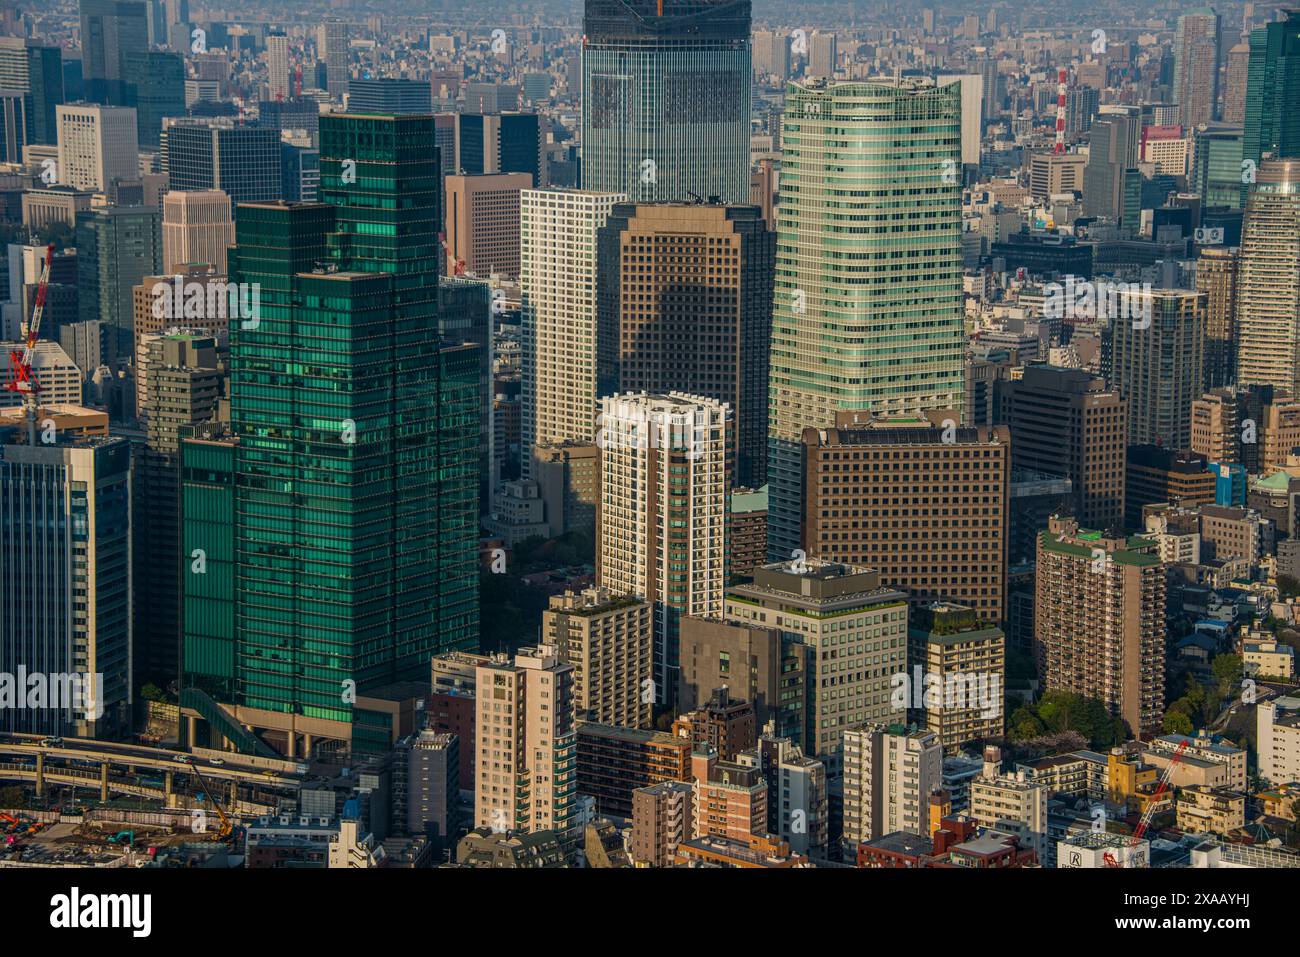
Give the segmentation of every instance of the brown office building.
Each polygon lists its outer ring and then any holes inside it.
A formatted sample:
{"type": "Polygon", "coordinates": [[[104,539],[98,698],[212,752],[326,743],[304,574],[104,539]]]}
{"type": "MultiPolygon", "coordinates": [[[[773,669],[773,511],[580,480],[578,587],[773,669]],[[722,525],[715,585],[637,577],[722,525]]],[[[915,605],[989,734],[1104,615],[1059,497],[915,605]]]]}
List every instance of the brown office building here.
{"type": "Polygon", "coordinates": [[[631,856],[635,865],[645,867],[671,867],[678,846],[694,837],[694,786],[685,782],[668,781],[648,787],[635,789],[632,796],[631,856]]]}
{"type": "Polygon", "coordinates": [[[730,554],[732,575],[747,576],[754,569],[767,563],[767,533],[768,495],[766,486],[756,491],[744,488],[733,489],[731,497],[731,539],[730,554]]]}
{"type": "Polygon", "coordinates": [[[668,781],[690,781],[692,746],[690,740],[662,732],[617,727],[584,721],[577,726],[578,793],[595,797],[598,814],[621,818],[631,817],[633,809],[633,791],[668,781]]]}
{"type": "Polygon", "coordinates": [[[725,685],[740,698],[753,704],[755,721],[760,728],[775,720],[777,734],[803,742],[805,686],[811,650],[808,645],[783,638],[780,630],[750,624],[697,617],[682,617],[679,648],[680,656],[678,707],[688,713],[701,706],[713,690],[725,685]]]}
{"type": "Polygon", "coordinates": [[[492,173],[477,175],[448,175],[445,180],[445,237],[451,257],[464,263],[464,272],[483,278],[497,275],[517,280],[520,272],[520,216],[521,190],[533,188],[532,175],[527,173],[492,173]]]}
{"type": "Polygon", "coordinates": [[[906,592],[913,602],[947,600],[973,607],[984,621],[998,623],[1004,615],[1007,550],[1007,504],[1011,450],[1006,426],[962,427],[959,414],[930,412],[926,418],[871,419],[869,412],[840,412],[834,429],[804,429],[805,506],[803,547],[810,557],[877,570],[881,581],[906,592]]]}
{"type": "Polygon", "coordinates": [[[1143,528],[1143,506],[1164,503],[1189,506],[1215,503],[1216,473],[1209,471],[1209,462],[1205,455],[1196,452],[1172,449],[1154,445],[1136,445],[1128,447],[1126,459],[1126,527],[1138,530],[1143,528]]]}
{"type": "Polygon", "coordinates": [[[1157,543],[1147,539],[1114,537],[1079,527],[1073,519],[1053,518],[1039,539],[1036,570],[1035,637],[1040,676],[1047,691],[1063,690],[1100,700],[1112,714],[1125,720],[1132,735],[1161,730],[1164,706],[1166,572],[1157,552],[1157,543]]]}
{"type": "Polygon", "coordinates": [[[769,231],[758,207],[695,203],[616,204],[598,235],[597,307],[598,311],[597,375],[599,395],[621,392],[660,394],[679,391],[730,403],[735,421],[735,485],[757,488],[765,483],[768,417],[768,353],[772,316],[775,233],[769,231]]]}
{"type": "Polygon", "coordinates": [[[1238,252],[1233,247],[1211,247],[1201,248],[1196,265],[1196,290],[1205,295],[1204,386],[1211,390],[1230,385],[1235,379],[1235,327],[1236,287],[1238,252]]]}
{"type": "Polygon", "coordinates": [[[1079,369],[1035,365],[1026,367],[1020,379],[1003,384],[1003,420],[1010,427],[1013,467],[1071,479],[1075,513],[1085,526],[1097,528],[1117,528],[1124,521],[1125,453],[1127,442],[1127,404],[1116,391],[1106,389],[1104,379],[1079,369]]]}
{"type": "Polygon", "coordinates": [[[712,747],[723,762],[734,761],[741,752],[753,748],[757,741],[757,728],[755,708],[752,702],[732,697],[726,686],[714,690],[713,695],[701,707],[683,714],[673,722],[672,732],[675,737],[689,742],[693,748],[712,747]]]}

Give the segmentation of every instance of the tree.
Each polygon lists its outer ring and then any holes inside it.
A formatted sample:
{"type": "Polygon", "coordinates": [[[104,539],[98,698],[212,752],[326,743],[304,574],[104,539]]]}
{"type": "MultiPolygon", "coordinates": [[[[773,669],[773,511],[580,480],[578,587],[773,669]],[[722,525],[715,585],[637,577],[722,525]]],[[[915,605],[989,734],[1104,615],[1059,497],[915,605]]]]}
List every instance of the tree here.
{"type": "Polygon", "coordinates": [[[1300,581],[1291,575],[1279,574],[1276,579],[1277,587],[1282,598],[1292,598],[1300,596],[1300,581]]]}
{"type": "Polygon", "coordinates": [[[1243,665],[1241,656],[1229,653],[1216,656],[1211,663],[1211,670],[1218,684],[1218,689],[1220,698],[1232,693],[1240,684],[1243,673],[1243,665]]]}
{"type": "Polygon", "coordinates": [[[1164,732],[1170,734],[1177,734],[1190,735],[1194,733],[1195,729],[1191,720],[1185,712],[1170,710],[1165,713],[1162,726],[1164,732]]]}

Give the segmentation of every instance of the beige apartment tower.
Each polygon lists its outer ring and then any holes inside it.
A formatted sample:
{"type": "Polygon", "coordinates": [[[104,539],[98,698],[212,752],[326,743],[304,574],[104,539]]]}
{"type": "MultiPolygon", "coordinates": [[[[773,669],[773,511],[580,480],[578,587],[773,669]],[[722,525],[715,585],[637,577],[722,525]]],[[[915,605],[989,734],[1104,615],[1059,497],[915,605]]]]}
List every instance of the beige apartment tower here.
{"type": "Polygon", "coordinates": [[[942,786],[943,749],[937,734],[923,730],[909,730],[901,724],[876,724],[852,728],[844,732],[843,797],[843,840],[847,848],[856,849],[857,844],[900,831],[918,835],[928,834],[928,812],[931,793],[942,786]]]}
{"type": "Polygon", "coordinates": [[[570,190],[522,190],[520,210],[520,282],[522,302],[521,385],[521,440],[523,477],[532,478],[531,450],[540,445],[554,445],[569,441],[588,443],[595,441],[598,392],[596,374],[597,315],[596,296],[596,235],[616,203],[626,198],[621,194],[570,190]]]}
{"type": "Polygon", "coordinates": [[[719,617],[723,608],[723,595],[727,580],[732,415],[729,406],[711,399],[682,393],[664,395],[622,394],[603,398],[599,434],[601,489],[596,545],[598,583],[615,593],[635,596],[653,604],[655,623],[655,668],[653,677],[656,703],[671,702],[677,688],[679,627],[681,616],[719,617]]]}
{"type": "Polygon", "coordinates": [[[1035,647],[1039,670],[1046,690],[1064,690],[1100,700],[1114,716],[1124,719],[1133,735],[1160,731],[1164,707],[1165,620],[1165,568],[1158,555],[1157,543],[1148,539],[1115,537],[1081,528],[1073,519],[1053,517],[1039,537],[1035,583],[1035,647]]]}
{"type": "Polygon", "coordinates": [[[210,264],[218,275],[226,274],[228,248],[234,244],[234,227],[230,197],[223,190],[201,190],[197,191],[170,191],[164,196],[162,227],[164,272],[173,273],[190,264],[210,264]]]}
{"type": "Polygon", "coordinates": [[[653,651],[653,629],[652,606],[647,602],[610,593],[602,588],[592,588],[576,593],[569,591],[550,599],[550,608],[543,612],[542,631],[544,643],[558,647],[563,658],[574,668],[573,695],[576,719],[629,728],[651,729],[654,697],[652,679],[653,651]]]}
{"type": "Polygon", "coordinates": [[[1270,385],[1300,397],[1300,158],[1294,159],[1266,159],[1261,163],[1247,201],[1243,224],[1237,279],[1237,381],[1239,385],[1270,385]]]}
{"type": "Polygon", "coordinates": [[[1238,249],[1212,245],[1202,249],[1196,264],[1196,289],[1205,297],[1203,382],[1205,390],[1231,386],[1235,378],[1236,322],[1238,249]]]}
{"type": "Polygon", "coordinates": [[[565,662],[554,645],[520,649],[512,662],[501,654],[476,667],[475,710],[478,753],[475,795],[475,827],[488,827],[497,832],[555,830],[568,833],[576,826],[576,734],[573,716],[573,667],[565,662]]]}
{"type": "Polygon", "coordinates": [[[1103,339],[1102,367],[1110,387],[1119,391],[1128,403],[1128,445],[1161,444],[1178,450],[1189,446],[1192,402],[1202,394],[1204,343],[1205,296],[1192,290],[1155,289],[1139,294],[1139,318],[1132,320],[1114,319],[1103,339]]]}

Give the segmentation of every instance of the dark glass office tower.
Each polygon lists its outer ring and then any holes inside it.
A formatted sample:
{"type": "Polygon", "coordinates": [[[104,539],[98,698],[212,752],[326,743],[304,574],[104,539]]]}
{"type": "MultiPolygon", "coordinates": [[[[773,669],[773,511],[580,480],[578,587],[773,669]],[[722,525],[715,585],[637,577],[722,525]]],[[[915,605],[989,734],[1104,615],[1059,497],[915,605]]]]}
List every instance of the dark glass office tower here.
{"type": "Polygon", "coordinates": [[[158,275],[162,269],[161,216],[158,208],[141,206],[110,206],[78,213],[76,221],[76,257],[79,317],[81,321],[99,321],[108,335],[107,350],[110,363],[127,359],[134,354],[133,289],[147,276],[158,275]]]}
{"type": "Polygon", "coordinates": [[[1295,108],[1300,102],[1300,11],[1289,10],[1286,20],[1270,23],[1251,32],[1249,40],[1249,57],[1242,158],[1260,164],[1265,151],[1282,158],[1300,157],[1300,116],[1295,108]]]}
{"type": "Polygon", "coordinates": [[[80,31],[82,51],[84,94],[88,101],[116,105],[125,105],[129,58],[133,55],[147,53],[149,48],[148,5],[142,0],[80,0],[80,31]]]}
{"type": "Polygon", "coordinates": [[[137,134],[140,148],[158,150],[163,117],[186,117],[185,90],[185,70],[183,58],[177,54],[158,51],[151,51],[141,54],[134,54],[127,58],[127,79],[125,87],[125,104],[137,110],[137,134]]]}
{"type": "Polygon", "coordinates": [[[415,80],[400,78],[365,78],[350,80],[348,84],[348,105],[351,112],[363,113],[404,114],[426,114],[432,112],[432,88],[428,80],[415,80]]]}
{"type": "MultiPolygon", "coordinates": [[[[459,172],[468,175],[496,173],[530,173],[534,187],[543,186],[539,116],[533,113],[511,113],[489,114],[462,113],[457,115],[458,129],[457,137],[459,172]]],[[[452,160],[444,153],[444,165],[452,160]]]]}
{"type": "Polygon", "coordinates": [[[226,192],[234,204],[282,199],[280,132],[274,129],[250,125],[237,125],[229,119],[215,118],[205,120],[192,118],[168,126],[161,138],[161,169],[169,174],[171,190],[203,190],[220,189],[226,192]]]}
{"type": "Polygon", "coordinates": [[[322,119],[322,194],[330,203],[257,203],[238,206],[230,281],[259,284],[261,310],[255,327],[231,323],[232,441],[184,443],[186,549],[201,548],[204,535],[212,537],[217,572],[237,567],[238,575],[224,591],[219,579],[190,575],[186,595],[186,685],[245,708],[240,718],[259,728],[258,711],[296,715],[318,736],[352,738],[351,724],[366,722],[347,695],[352,681],[357,694],[394,681],[425,677],[431,655],[477,643],[477,520],[480,372],[475,345],[444,345],[438,334],[437,166],[432,118],[345,114],[322,119]],[[226,539],[214,517],[225,506],[234,513],[233,537],[226,539]]]}
{"type": "Polygon", "coordinates": [[[56,106],[65,102],[62,55],[60,47],[43,45],[31,40],[13,37],[0,37],[0,90],[17,91],[24,95],[26,120],[26,139],[27,143],[52,144],[57,143],[56,106]]]}
{"type": "Polygon", "coordinates": [[[679,201],[716,196],[726,203],[748,203],[751,82],[751,0],[586,0],[584,19],[582,141],[582,187],[589,190],[621,192],[634,201],[679,201]]]}

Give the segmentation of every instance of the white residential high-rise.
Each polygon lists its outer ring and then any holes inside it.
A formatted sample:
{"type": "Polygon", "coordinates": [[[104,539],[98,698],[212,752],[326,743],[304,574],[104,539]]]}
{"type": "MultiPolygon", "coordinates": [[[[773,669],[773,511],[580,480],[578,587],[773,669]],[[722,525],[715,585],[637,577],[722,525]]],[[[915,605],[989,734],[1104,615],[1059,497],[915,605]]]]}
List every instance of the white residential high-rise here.
{"type": "Polygon", "coordinates": [[[1047,821],[1048,788],[1045,782],[1029,779],[1023,769],[1011,774],[1000,772],[1001,750],[994,746],[985,747],[983,770],[970,784],[970,816],[982,827],[994,828],[1019,835],[1023,846],[1035,851],[1041,864],[1048,862],[1047,821]]]}
{"type": "Polygon", "coordinates": [[[271,34],[266,37],[266,53],[268,69],[268,82],[269,92],[272,100],[290,98],[290,77],[289,38],[282,34],[271,34]]]}
{"type": "Polygon", "coordinates": [[[1290,697],[1281,697],[1270,701],[1260,703],[1257,709],[1257,747],[1259,776],[1271,784],[1282,784],[1300,779],[1300,698],[1290,697]]]}
{"type": "Polygon", "coordinates": [[[521,648],[512,662],[505,655],[496,655],[475,669],[476,747],[475,826],[504,831],[572,830],[576,821],[576,735],[573,710],[574,667],[566,663],[555,646],[521,648]]]}
{"type": "Polygon", "coordinates": [[[928,836],[929,799],[932,792],[943,785],[943,750],[939,737],[932,732],[906,729],[899,725],[864,725],[844,731],[843,774],[843,838],[846,848],[856,849],[857,844],[899,831],[928,836]]]}
{"type": "Polygon", "coordinates": [[[194,191],[170,191],[164,196],[162,224],[164,271],[169,274],[188,264],[205,263],[212,265],[217,274],[224,275],[227,269],[227,250],[234,242],[234,228],[231,199],[223,190],[198,190],[194,191]]]}
{"type": "Polygon", "coordinates": [[[327,90],[331,98],[340,99],[347,93],[350,74],[350,28],[347,22],[336,20],[329,20],[322,24],[319,31],[319,42],[321,58],[326,63],[326,74],[327,90]]]}
{"type": "Polygon", "coordinates": [[[61,104],[56,107],[58,150],[58,184],[105,193],[115,179],[130,180],[139,178],[137,119],[135,108],[83,104],[61,104]]]}
{"type": "Polygon", "coordinates": [[[596,548],[599,583],[617,594],[634,595],[654,605],[654,686],[656,702],[671,701],[677,687],[679,618],[683,615],[718,618],[722,615],[727,574],[730,479],[728,465],[733,425],[731,406],[712,399],[676,392],[665,395],[619,394],[602,398],[598,437],[601,489],[596,548]]]}
{"type": "Polygon", "coordinates": [[[575,190],[523,189],[520,202],[520,278],[522,305],[522,378],[521,441],[523,476],[531,478],[533,449],[538,445],[556,445],[568,440],[590,443],[595,437],[598,392],[596,377],[597,317],[596,300],[596,235],[616,203],[625,200],[624,194],[575,190]]]}

